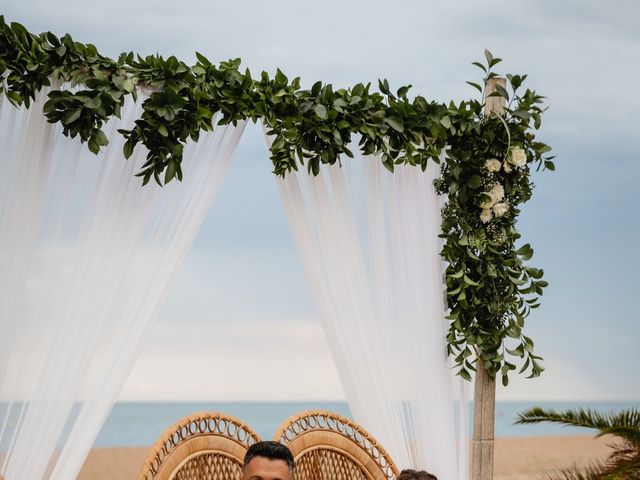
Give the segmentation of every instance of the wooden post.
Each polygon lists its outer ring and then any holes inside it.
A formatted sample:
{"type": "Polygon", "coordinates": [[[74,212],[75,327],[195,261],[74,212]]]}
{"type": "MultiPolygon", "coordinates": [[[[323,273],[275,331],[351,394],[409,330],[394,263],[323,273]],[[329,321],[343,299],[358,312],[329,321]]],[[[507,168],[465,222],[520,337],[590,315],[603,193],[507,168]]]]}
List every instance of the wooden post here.
{"type": "Polygon", "coordinates": [[[496,387],[495,380],[490,377],[482,364],[478,362],[476,369],[474,395],[474,419],[472,453],[472,480],[493,480],[494,451],[495,396],[495,391],[496,387]]]}
{"type": "Polygon", "coordinates": [[[506,90],[507,86],[507,79],[502,77],[495,77],[488,80],[485,89],[485,114],[496,113],[503,116],[506,105],[506,99],[501,96],[488,96],[496,91],[496,86],[498,85],[506,90]]]}
{"type": "MultiPolygon", "coordinates": [[[[488,374],[482,363],[478,362],[476,366],[474,393],[474,411],[471,476],[471,480],[493,480],[494,450],[495,398],[496,382],[488,374]]],[[[485,87],[485,114],[496,113],[502,115],[507,101],[502,97],[489,97],[496,89],[496,84],[506,89],[506,78],[496,78],[489,79],[485,87]]]]}

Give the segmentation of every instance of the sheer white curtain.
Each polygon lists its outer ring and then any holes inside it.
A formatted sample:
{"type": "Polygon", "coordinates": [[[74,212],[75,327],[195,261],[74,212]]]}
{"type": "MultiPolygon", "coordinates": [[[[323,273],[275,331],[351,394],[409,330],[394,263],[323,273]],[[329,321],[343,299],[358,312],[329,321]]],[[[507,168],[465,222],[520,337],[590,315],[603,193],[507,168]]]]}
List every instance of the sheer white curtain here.
{"type": "Polygon", "coordinates": [[[346,159],[343,166],[323,167],[316,178],[302,171],[277,180],[289,223],[350,408],[355,418],[379,440],[400,468],[421,468],[447,480],[466,478],[466,407],[459,397],[460,383],[454,380],[446,353],[443,270],[440,254],[440,203],[432,184],[439,168],[431,164],[425,173],[417,167],[399,166],[390,174],[376,157],[346,159]]]}
{"type": "Polygon", "coordinates": [[[111,145],[96,158],[79,142],[62,136],[59,127],[47,123],[41,111],[47,93],[42,92],[30,110],[12,108],[4,98],[0,102],[0,345],[0,475],[9,480],[48,478],[66,480],[76,477],[135,360],[140,347],[167,294],[210,205],[245,125],[220,127],[185,148],[184,183],[174,181],[162,189],[152,182],[144,188],[134,175],[145,161],[146,151],[139,147],[128,161],[122,155],[123,140],[115,130],[131,126],[141,108],[141,99],[124,107],[121,120],[111,122],[106,129],[111,145]]]}

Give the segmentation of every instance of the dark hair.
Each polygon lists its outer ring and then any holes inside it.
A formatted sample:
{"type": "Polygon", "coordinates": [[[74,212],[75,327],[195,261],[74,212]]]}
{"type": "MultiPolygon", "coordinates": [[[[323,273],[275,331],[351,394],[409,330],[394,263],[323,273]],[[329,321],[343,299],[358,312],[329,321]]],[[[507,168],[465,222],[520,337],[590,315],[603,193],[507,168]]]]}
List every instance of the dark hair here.
{"type": "Polygon", "coordinates": [[[294,460],[291,451],[284,445],[278,442],[272,441],[260,441],[250,446],[244,458],[243,467],[244,469],[254,457],[263,457],[272,460],[281,460],[286,463],[291,474],[294,472],[294,460]]]}
{"type": "Polygon", "coordinates": [[[423,470],[419,471],[411,469],[402,470],[396,480],[437,480],[437,477],[423,470]]]}

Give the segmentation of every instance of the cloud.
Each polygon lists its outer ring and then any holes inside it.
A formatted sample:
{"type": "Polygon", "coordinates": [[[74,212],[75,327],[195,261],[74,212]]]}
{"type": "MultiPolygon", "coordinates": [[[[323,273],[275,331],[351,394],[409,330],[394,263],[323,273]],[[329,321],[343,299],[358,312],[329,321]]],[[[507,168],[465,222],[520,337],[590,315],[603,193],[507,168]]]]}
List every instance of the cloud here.
{"type": "MultiPolygon", "coordinates": [[[[637,79],[640,75],[640,2],[620,0],[613,6],[597,0],[541,1],[536,2],[412,0],[394,4],[379,0],[350,0],[321,2],[233,0],[106,2],[70,0],[56,3],[34,0],[27,2],[4,2],[5,18],[22,22],[31,30],[69,31],[80,41],[91,41],[110,56],[128,50],[177,56],[191,62],[196,49],[214,60],[239,57],[255,73],[280,66],[290,77],[300,75],[307,86],[318,78],[342,86],[386,76],[393,86],[414,84],[413,92],[435,100],[462,99],[475,94],[463,81],[479,78],[479,71],[470,65],[487,47],[504,59],[500,72],[529,73],[527,84],[548,97],[549,110],[538,138],[551,144],[559,155],[556,174],[537,174],[535,196],[522,215],[521,230],[537,251],[532,263],[544,267],[551,283],[542,308],[527,323],[546,360],[547,370],[539,381],[514,380],[503,398],[640,398],[640,385],[629,371],[640,359],[640,352],[631,341],[640,335],[634,303],[640,257],[635,253],[640,227],[636,196],[640,167],[637,144],[640,126],[635,117],[640,107],[637,79]]],[[[129,397],[236,398],[244,396],[274,398],[282,392],[302,398],[329,398],[341,392],[327,349],[313,344],[321,333],[313,318],[313,306],[288,231],[259,129],[251,127],[247,131],[210,213],[125,392],[129,397]],[[273,372],[289,367],[299,389],[275,382],[275,386],[263,379],[246,381],[257,361],[273,372]],[[300,339],[282,339],[277,329],[300,333],[300,339]],[[179,360],[167,354],[180,351],[179,360]]]]}
{"type": "Polygon", "coordinates": [[[299,321],[283,321],[277,318],[260,317],[259,319],[244,319],[238,322],[203,325],[158,325],[147,341],[147,347],[130,376],[121,396],[122,400],[168,398],[178,400],[332,400],[344,397],[323,333],[318,323],[307,319],[299,321]]]}
{"type": "Polygon", "coordinates": [[[160,316],[160,323],[179,325],[192,324],[202,325],[208,323],[218,325],[230,322],[243,322],[248,318],[263,316],[267,318],[279,318],[287,320],[306,318],[313,309],[309,292],[294,251],[287,254],[277,254],[260,250],[254,251],[235,251],[220,247],[219,251],[193,251],[187,259],[185,267],[172,291],[160,316]]]}
{"type": "Polygon", "coordinates": [[[610,396],[600,388],[598,379],[572,362],[567,362],[553,357],[544,362],[546,369],[540,377],[529,379],[522,375],[511,375],[509,385],[505,389],[499,381],[495,398],[499,401],[569,401],[578,399],[587,400],[612,400],[610,396]]]}

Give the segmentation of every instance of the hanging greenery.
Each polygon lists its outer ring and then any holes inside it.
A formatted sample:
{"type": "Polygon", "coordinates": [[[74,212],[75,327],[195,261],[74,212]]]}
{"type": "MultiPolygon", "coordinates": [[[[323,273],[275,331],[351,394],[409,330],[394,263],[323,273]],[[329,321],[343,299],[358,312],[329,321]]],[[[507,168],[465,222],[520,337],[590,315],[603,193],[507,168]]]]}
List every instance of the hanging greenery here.
{"type": "MultiPolygon", "coordinates": [[[[503,98],[508,104],[503,115],[485,113],[484,103],[475,100],[469,101],[466,109],[460,108],[451,120],[452,128],[469,121],[473,127],[462,133],[458,132],[449,137],[446,159],[443,163],[441,178],[435,182],[437,191],[447,199],[442,211],[443,258],[447,261],[446,282],[449,316],[448,352],[454,356],[462,377],[470,379],[469,370],[476,370],[472,362],[479,352],[484,366],[492,376],[501,375],[503,384],[508,385],[508,373],[518,367],[508,357],[524,359],[519,374],[528,371],[530,377],[538,376],[543,370],[540,357],[534,354],[532,339],[523,334],[524,322],[531,310],[540,307],[540,296],[547,285],[542,270],[527,265],[534,252],[528,243],[517,248],[516,243],[521,237],[516,228],[520,205],[531,198],[533,185],[530,179],[531,168],[554,170],[553,157],[545,155],[551,150],[546,144],[536,141],[532,131],[540,128],[543,98],[531,90],[520,91],[526,75],[507,75],[512,94],[498,84],[492,96],[503,98]]],[[[497,75],[491,69],[501,61],[486,51],[486,65],[475,63],[486,75],[484,85],[497,75]]],[[[485,93],[480,85],[472,83],[481,93],[485,93]]]]}
{"type": "MultiPolygon", "coordinates": [[[[531,90],[520,91],[526,75],[508,75],[512,93],[501,87],[493,94],[510,102],[503,116],[486,116],[483,99],[444,104],[408,95],[410,86],[402,86],[394,94],[386,80],[380,80],[376,92],[369,83],[338,90],[319,81],[309,89],[301,89],[299,77],[290,81],[279,69],[273,78],[264,72],[255,80],[249,70],[241,71],[239,58],[215,65],[199,53],[195,65],[189,66],[174,57],[120,55],[116,61],[101,55],[94,45],[75,42],[68,34],[60,38],[50,32],[34,35],[17,23],[7,24],[0,15],[0,93],[15,105],[29,107],[39,90],[51,86],[43,112],[51,123],[60,123],[64,134],[86,142],[94,154],[109,142],[102,128],[111,117],[118,116],[125,101],[145,95],[141,113],[131,130],[119,130],[126,139],[123,153],[127,159],[141,144],[148,149],[147,160],[138,174],[146,185],[152,178],[161,185],[182,177],[183,148],[187,141],[197,141],[201,132],[211,131],[217,125],[262,120],[274,140],[270,150],[274,174],[282,176],[302,165],[312,174],[318,174],[321,164],[335,164],[342,156],[353,157],[352,146],[356,140],[361,154],[377,154],[390,172],[399,164],[410,164],[425,169],[430,162],[442,163],[442,176],[436,183],[437,191],[448,199],[443,210],[442,235],[445,241],[442,256],[448,262],[446,280],[450,325],[448,339],[449,353],[455,356],[460,375],[468,379],[478,357],[492,377],[500,373],[506,385],[509,372],[516,368],[509,357],[524,359],[521,371],[536,377],[542,370],[530,339],[522,333],[525,317],[537,306],[545,285],[541,270],[525,265],[534,253],[528,244],[515,248],[520,236],[515,228],[520,204],[531,198],[530,168],[554,170],[549,146],[535,140],[532,132],[540,127],[542,97],[531,90]]],[[[475,63],[484,73],[484,83],[497,75],[491,69],[501,61],[485,51],[486,64],[475,63]]],[[[468,81],[484,96],[482,85],[468,81]]]]}

